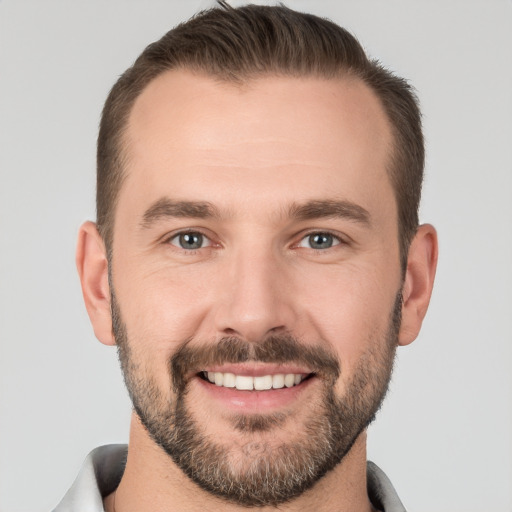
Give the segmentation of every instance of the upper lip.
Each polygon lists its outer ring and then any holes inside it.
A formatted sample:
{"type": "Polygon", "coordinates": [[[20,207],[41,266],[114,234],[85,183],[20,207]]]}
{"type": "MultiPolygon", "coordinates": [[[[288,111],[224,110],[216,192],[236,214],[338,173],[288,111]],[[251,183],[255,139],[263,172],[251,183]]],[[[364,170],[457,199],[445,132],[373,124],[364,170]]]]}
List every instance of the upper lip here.
{"type": "Polygon", "coordinates": [[[281,374],[299,374],[306,375],[312,373],[309,369],[292,363],[275,365],[274,364],[253,362],[248,362],[246,363],[228,363],[220,365],[215,365],[204,367],[199,371],[227,373],[232,373],[236,375],[240,375],[256,377],[261,376],[281,374]]]}

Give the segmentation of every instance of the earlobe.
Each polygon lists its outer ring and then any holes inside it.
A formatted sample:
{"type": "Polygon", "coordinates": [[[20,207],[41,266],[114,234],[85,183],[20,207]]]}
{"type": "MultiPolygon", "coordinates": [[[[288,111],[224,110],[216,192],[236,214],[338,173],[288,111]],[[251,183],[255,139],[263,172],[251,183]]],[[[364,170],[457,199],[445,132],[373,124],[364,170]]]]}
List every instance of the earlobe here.
{"type": "Polygon", "coordinates": [[[104,244],[95,224],[89,221],[83,224],[79,230],[76,254],[76,263],[82,289],[85,305],[96,336],[99,341],[107,345],[114,345],[115,341],[112,332],[112,325],[110,303],[110,292],[108,276],[108,261],[104,244]]]}
{"type": "Polygon", "coordinates": [[[410,246],[406,272],[402,293],[403,298],[402,319],[399,335],[399,345],[406,345],[412,342],[418,335],[430,301],[436,271],[438,252],[437,234],[435,228],[427,223],[420,226],[410,246]]]}

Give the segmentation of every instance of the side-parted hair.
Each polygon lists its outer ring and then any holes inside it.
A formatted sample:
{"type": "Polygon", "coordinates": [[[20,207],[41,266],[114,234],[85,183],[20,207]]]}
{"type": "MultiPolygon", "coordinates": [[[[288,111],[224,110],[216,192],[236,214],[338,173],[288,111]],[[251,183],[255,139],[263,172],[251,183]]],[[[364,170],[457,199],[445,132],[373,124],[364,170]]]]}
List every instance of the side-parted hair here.
{"type": "Polygon", "coordinates": [[[412,88],[406,81],[387,70],[377,60],[370,60],[356,38],[347,31],[329,20],[309,14],[300,13],[283,6],[263,6],[249,5],[238,8],[231,7],[224,2],[219,2],[219,7],[202,12],[171,30],[159,40],[149,45],[130,68],[124,72],[110,91],[103,110],[98,139],[97,162],[97,225],[110,256],[112,250],[114,218],[118,196],[125,174],[125,135],[131,110],[138,96],[153,79],[169,70],[184,69],[212,76],[217,80],[242,84],[252,79],[268,75],[292,77],[312,77],[324,79],[349,78],[359,79],[371,89],[379,100],[389,120],[394,142],[387,169],[397,201],[401,263],[405,271],[409,246],[418,226],[418,212],[424,168],[424,145],[418,101],[412,88]]]}

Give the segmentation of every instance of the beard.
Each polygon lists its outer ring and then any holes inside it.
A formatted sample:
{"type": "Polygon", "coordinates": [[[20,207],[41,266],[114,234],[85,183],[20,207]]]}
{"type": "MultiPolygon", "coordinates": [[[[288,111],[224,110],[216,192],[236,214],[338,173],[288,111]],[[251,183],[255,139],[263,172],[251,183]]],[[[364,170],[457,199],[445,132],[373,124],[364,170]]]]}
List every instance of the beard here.
{"type": "Polygon", "coordinates": [[[398,294],[385,332],[371,337],[368,351],[361,356],[352,377],[346,384],[342,396],[335,394],[335,385],[341,373],[341,365],[336,355],[326,349],[327,342],[306,345],[290,335],[271,336],[255,344],[236,337],[226,337],[216,342],[192,347],[189,339],[184,341],[168,362],[169,379],[172,385],[171,400],[134,357],[118,304],[112,292],[112,311],[113,329],[124,379],[136,413],[150,436],[188,477],[206,491],[224,500],[247,507],[275,506],[290,501],[300,495],[341,462],[359,436],[373,420],[385,397],[391,376],[401,320],[402,297],[398,294]],[[248,362],[304,364],[320,380],[322,392],[316,400],[307,404],[307,415],[297,436],[277,444],[271,437],[272,430],[282,431],[286,421],[295,422],[284,413],[243,415],[231,416],[232,427],[241,433],[244,443],[223,443],[208,433],[207,425],[196,420],[189,409],[189,376],[191,370],[196,371],[214,364],[248,362]]]}

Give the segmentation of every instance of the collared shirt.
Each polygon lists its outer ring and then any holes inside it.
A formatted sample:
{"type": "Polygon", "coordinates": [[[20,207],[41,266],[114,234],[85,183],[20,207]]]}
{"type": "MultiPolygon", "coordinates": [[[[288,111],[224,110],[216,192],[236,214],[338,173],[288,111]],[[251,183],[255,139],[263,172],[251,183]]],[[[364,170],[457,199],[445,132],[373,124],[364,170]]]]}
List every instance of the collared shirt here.
{"type": "MultiPolygon", "coordinates": [[[[62,500],[53,512],[104,512],[103,498],[113,492],[119,484],[125,469],[127,454],[127,445],[107,445],[96,448],[88,455],[77,478],[62,500]]],[[[406,512],[389,479],[373,462],[367,462],[367,471],[368,493],[374,507],[383,512],[406,512]]]]}

